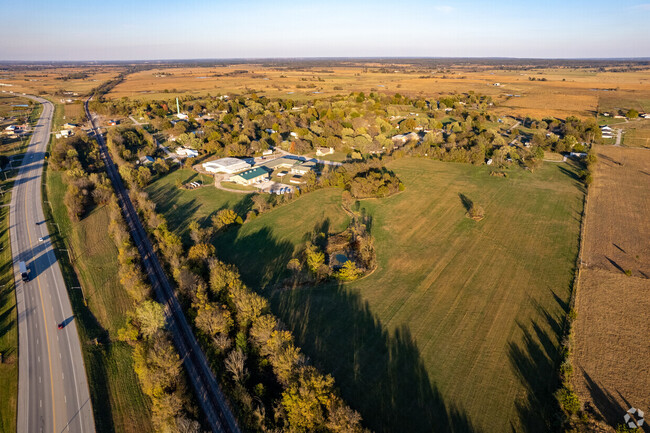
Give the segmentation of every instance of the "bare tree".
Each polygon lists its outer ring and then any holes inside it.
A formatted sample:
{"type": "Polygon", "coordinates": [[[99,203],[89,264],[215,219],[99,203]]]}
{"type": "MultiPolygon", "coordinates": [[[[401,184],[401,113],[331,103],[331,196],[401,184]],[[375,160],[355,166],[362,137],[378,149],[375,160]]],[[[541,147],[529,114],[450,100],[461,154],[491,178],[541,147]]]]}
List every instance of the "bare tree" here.
{"type": "Polygon", "coordinates": [[[245,364],[246,356],[240,348],[238,348],[230,352],[225,361],[226,370],[232,373],[234,378],[236,382],[242,382],[247,373],[245,368],[245,364]]]}

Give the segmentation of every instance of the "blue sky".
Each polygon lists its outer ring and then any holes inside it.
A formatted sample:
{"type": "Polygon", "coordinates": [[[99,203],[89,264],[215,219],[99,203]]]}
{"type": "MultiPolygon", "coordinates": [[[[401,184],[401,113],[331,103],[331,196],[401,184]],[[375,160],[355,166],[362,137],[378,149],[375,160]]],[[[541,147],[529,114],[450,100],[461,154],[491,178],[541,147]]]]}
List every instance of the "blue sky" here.
{"type": "Polygon", "coordinates": [[[391,1],[284,1],[233,0],[228,2],[217,1],[117,0],[108,2],[88,0],[84,1],[0,0],[2,15],[0,27],[0,60],[143,60],[148,59],[309,57],[393,56],[410,57],[526,57],[543,58],[650,57],[650,4],[642,1],[555,1],[536,2],[499,0],[487,1],[419,1],[413,0],[391,1]]]}

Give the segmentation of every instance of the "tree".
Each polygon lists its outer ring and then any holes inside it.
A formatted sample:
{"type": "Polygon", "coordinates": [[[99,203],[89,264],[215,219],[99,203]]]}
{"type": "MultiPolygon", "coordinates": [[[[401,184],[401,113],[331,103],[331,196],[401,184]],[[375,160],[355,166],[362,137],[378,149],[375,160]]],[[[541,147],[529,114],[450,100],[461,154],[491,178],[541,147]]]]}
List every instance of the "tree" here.
{"type": "Polygon", "coordinates": [[[241,225],[243,222],[240,216],[237,215],[233,210],[229,209],[222,209],[217,214],[212,217],[212,221],[213,225],[216,230],[223,228],[236,223],[241,225]]]}
{"type": "Polygon", "coordinates": [[[305,251],[306,258],[308,267],[313,273],[317,274],[320,268],[324,263],[325,257],[323,252],[319,251],[318,247],[314,245],[309,245],[305,251]]]}
{"type": "Polygon", "coordinates": [[[299,374],[298,380],[292,382],[282,395],[282,404],[287,413],[287,418],[292,430],[297,431],[319,431],[326,422],[325,410],[334,398],[334,380],[330,375],[324,376],[317,372],[312,366],[302,368],[299,374]]]}
{"type": "Polygon", "coordinates": [[[626,117],[631,118],[636,118],[639,116],[639,112],[638,111],[634,109],[627,110],[626,117]]]}
{"type": "Polygon", "coordinates": [[[147,338],[155,334],[158,330],[163,328],[165,320],[162,305],[154,301],[146,300],[137,307],[135,311],[135,316],[140,328],[140,332],[147,338]]]}
{"type": "Polygon", "coordinates": [[[239,347],[229,353],[224,362],[226,370],[232,374],[235,381],[241,383],[244,379],[247,374],[245,367],[246,356],[243,351],[239,347]]]}
{"type": "Polygon", "coordinates": [[[338,272],[337,272],[336,276],[340,279],[345,281],[349,281],[354,280],[361,274],[361,270],[357,268],[356,264],[351,260],[347,260],[338,272]]]}

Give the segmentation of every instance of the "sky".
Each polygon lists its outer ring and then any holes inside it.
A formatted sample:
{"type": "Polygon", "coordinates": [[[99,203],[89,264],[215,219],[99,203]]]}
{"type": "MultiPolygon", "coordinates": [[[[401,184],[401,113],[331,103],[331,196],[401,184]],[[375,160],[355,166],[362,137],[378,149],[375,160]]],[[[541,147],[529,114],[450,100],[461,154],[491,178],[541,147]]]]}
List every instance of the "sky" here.
{"type": "Polygon", "coordinates": [[[0,60],[55,60],[59,61],[269,58],[314,57],[505,57],[528,58],[617,58],[650,57],[650,4],[642,1],[569,0],[525,1],[506,0],[474,1],[462,0],[340,1],[234,0],[226,2],[220,1],[116,0],[110,1],[0,0],[0,60]]]}

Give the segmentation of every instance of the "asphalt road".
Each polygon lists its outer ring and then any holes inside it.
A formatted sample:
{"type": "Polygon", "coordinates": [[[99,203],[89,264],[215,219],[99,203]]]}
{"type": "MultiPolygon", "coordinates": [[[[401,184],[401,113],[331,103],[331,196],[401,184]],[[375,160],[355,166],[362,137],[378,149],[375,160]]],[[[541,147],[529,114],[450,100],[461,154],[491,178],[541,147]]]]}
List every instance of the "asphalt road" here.
{"type": "Polygon", "coordinates": [[[90,433],[95,431],[93,415],[88,386],[78,333],[61,271],[51,244],[42,208],[41,189],[44,156],[49,139],[54,106],[48,101],[35,97],[29,97],[43,105],[43,112],[36,126],[13,188],[10,212],[10,236],[15,272],[19,344],[19,370],[17,420],[17,432],[42,432],[46,433],[77,432],[90,433]],[[25,261],[31,278],[23,283],[19,269],[19,261],[25,261]],[[57,324],[64,322],[64,327],[59,331],[57,324]]]}
{"type": "Polygon", "coordinates": [[[85,104],[86,115],[91,121],[94,135],[98,142],[101,155],[105,163],[107,173],[113,185],[118,201],[132,237],[142,259],[143,265],[158,301],[165,306],[166,324],[187,373],[188,378],[205,417],[205,421],[213,432],[239,433],[239,428],[230,408],[209,366],[207,359],[201,350],[171,285],[155,253],[116,168],[113,163],[103,138],[96,126],[94,119],[88,108],[88,100],[85,104]]]}

